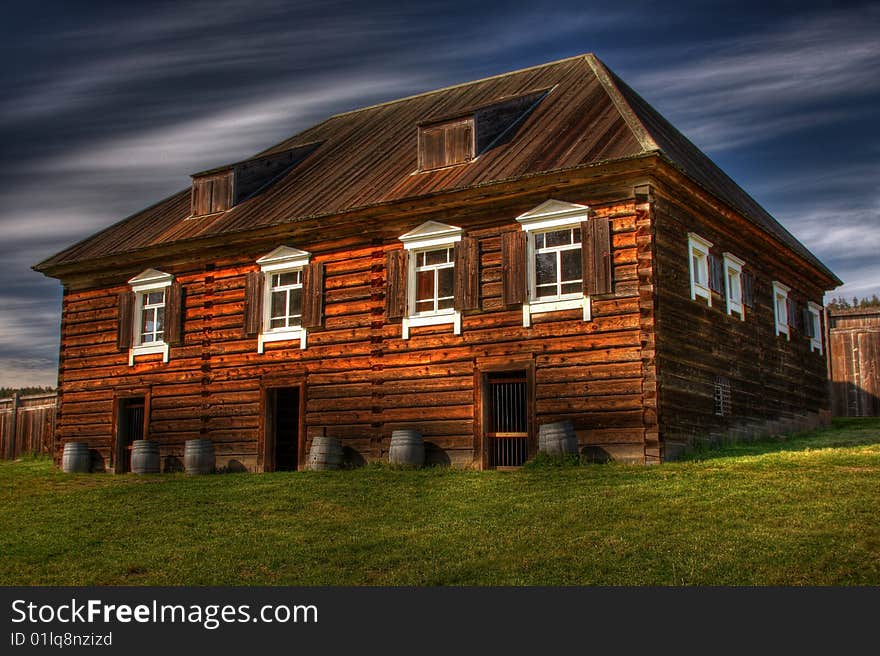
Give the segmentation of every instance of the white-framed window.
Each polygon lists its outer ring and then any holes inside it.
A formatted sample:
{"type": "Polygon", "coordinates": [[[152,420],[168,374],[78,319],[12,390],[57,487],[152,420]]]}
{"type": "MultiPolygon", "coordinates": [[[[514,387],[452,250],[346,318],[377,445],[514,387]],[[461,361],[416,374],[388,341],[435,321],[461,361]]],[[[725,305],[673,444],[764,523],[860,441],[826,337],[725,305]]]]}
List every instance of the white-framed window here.
{"type": "Polygon", "coordinates": [[[691,296],[692,300],[704,299],[711,308],[712,302],[709,275],[709,254],[712,243],[694,233],[688,233],[688,253],[691,296]]]}
{"type": "Polygon", "coordinates": [[[583,264],[581,224],[588,219],[589,207],[551,199],[517,218],[527,236],[527,275],[528,297],[523,306],[523,326],[531,326],[531,315],[536,313],[568,309],[582,309],[584,322],[591,319],[590,298],[583,293],[583,264]]]}
{"type": "Polygon", "coordinates": [[[281,246],[257,260],[263,274],[262,326],[258,339],[258,352],[263,354],[265,343],[279,341],[299,341],[301,349],[305,349],[307,344],[307,331],[302,325],[303,283],[303,269],[310,261],[310,253],[287,246],[281,246]]]}
{"type": "Polygon", "coordinates": [[[813,302],[808,302],[807,307],[808,320],[809,324],[806,327],[808,335],[810,339],[811,350],[823,354],[823,336],[821,324],[821,316],[823,312],[823,307],[813,302]]]}
{"type": "Polygon", "coordinates": [[[777,281],[773,281],[772,285],[773,293],[773,302],[775,326],[775,335],[785,335],[786,339],[790,339],[788,308],[788,293],[791,291],[789,287],[777,281]]]}
{"type": "Polygon", "coordinates": [[[461,313],[455,310],[454,289],[455,267],[455,244],[461,240],[463,229],[429,220],[411,231],[399,237],[408,253],[407,290],[407,310],[402,322],[402,339],[408,339],[410,327],[417,326],[452,324],[455,336],[461,334],[461,313]]]}
{"type": "Polygon", "coordinates": [[[726,311],[728,315],[738,314],[741,320],[745,320],[745,308],[743,300],[743,271],[744,261],[728,252],[723,253],[724,275],[725,294],[726,302],[726,311]]]}
{"type": "Polygon", "coordinates": [[[167,298],[167,289],[172,283],[174,279],[172,275],[153,269],[149,269],[128,281],[134,295],[134,304],[132,334],[132,345],[129,351],[129,366],[133,365],[136,356],[159,353],[163,355],[163,362],[169,362],[169,347],[165,339],[165,317],[167,298]]]}

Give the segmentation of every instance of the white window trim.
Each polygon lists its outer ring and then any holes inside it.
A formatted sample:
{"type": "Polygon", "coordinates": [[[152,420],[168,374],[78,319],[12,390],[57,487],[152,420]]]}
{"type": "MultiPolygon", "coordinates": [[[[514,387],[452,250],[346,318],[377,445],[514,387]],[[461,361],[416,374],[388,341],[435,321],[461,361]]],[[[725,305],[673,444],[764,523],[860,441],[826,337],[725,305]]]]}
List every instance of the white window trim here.
{"type": "MultiPolygon", "coordinates": [[[[144,294],[148,292],[167,288],[174,280],[174,276],[154,269],[148,269],[137,276],[127,281],[135,295],[135,303],[132,321],[132,337],[133,343],[129,350],[129,366],[134,366],[135,358],[140,356],[152,354],[161,354],[163,363],[167,363],[169,359],[169,345],[163,340],[144,344],[140,343],[141,336],[140,327],[142,316],[144,294]]],[[[168,299],[166,292],[165,301],[166,312],[168,299]]]]}
{"type": "Polygon", "coordinates": [[[712,305],[712,297],[711,290],[708,285],[710,273],[709,270],[709,260],[710,250],[713,244],[695,233],[688,232],[688,264],[690,283],[691,299],[695,301],[699,297],[704,299],[710,308],[712,305]],[[705,274],[706,284],[698,283],[696,279],[696,271],[694,270],[693,255],[695,251],[702,254],[705,268],[705,274]]]}
{"type": "Polygon", "coordinates": [[[289,327],[273,329],[269,328],[271,311],[271,278],[273,274],[301,271],[309,264],[311,253],[285,246],[281,246],[256,261],[264,277],[261,328],[258,338],[257,353],[263,354],[266,343],[282,341],[299,341],[300,349],[307,349],[307,329],[301,326],[293,328],[289,327]]]}
{"type": "Polygon", "coordinates": [[[745,308],[743,300],[743,282],[742,269],[744,265],[744,261],[729,252],[723,253],[724,279],[726,303],[726,311],[729,316],[734,312],[738,312],[742,321],[745,321],[745,308]],[[737,302],[732,300],[731,295],[731,290],[729,284],[729,270],[733,269],[736,272],[739,280],[739,292],[740,300],[737,302]]]}
{"type": "Polygon", "coordinates": [[[816,336],[810,338],[811,351],[817,351],[820,355],[823,354],[823,338],[821,317],[823,312],[823,308],[822,306],[810,301],[808,304],[808,309],[811,316],[815,318],[814,324],[816,336]]]}
{"type": "Polygon", "coordinates": [[[431,221],[427,221],[411,231],[398,237],[409,254],[407,268],[407,313],[402,320],[402,339],[410,339],[410,328],[415,327],[452,324],[454,335],[461,335],[461,313],[453,308],[439,310],[435,312],[415,312],[416,276],[416,254],[423,251],[445,248],[454,248],[455,243],[460,242],[463,234],[462,228],[431,221]]]}
{"type": "Polygon", "coordinates": [[[790,333],[788,323],[789,319],[787,302],[788,294],[791,291],[789,287],[777,281],[772,281],[773,297],[773,305],[775,328],[775,332],[776,336],[785,335],[786,339],[790,341],[790,333]],[[780,317],[777,300],[777,296],[781,296],[785,302],[785,309],[786,307],[785,317],[780,317]]]}
{"type": "Polygon", "coordinates": [[[591,298],[581,293],[575,293],[539,300],[536,295],[535,252],[534,235],[556,229],[579,228],[582,222],[589,220],[589,206],[565,202],[551,199],[516,218],[527,236],[527,298],[522,307],[524,327],[531,327],[531,315],[546,312],[574,309],[582,309],[583,322],[591,321],[591,298]]]}

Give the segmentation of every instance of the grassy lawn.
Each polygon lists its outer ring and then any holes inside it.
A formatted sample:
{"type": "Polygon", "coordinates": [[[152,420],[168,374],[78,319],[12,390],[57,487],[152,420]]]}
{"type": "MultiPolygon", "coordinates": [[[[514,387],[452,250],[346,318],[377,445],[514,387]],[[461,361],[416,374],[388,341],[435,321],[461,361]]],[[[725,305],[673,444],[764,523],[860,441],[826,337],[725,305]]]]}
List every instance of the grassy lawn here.
{"type": "Polygon", "coordinates": [[[528,468],[513,472],[472,472],[438,468],[408,472],[374,465],[353,471],[221,475],[189,478],[181,474],[145,476],[67,475],[53,469],[45,458],[0,464],[0,584],[105,585],[201,585],[224,584],[303,585],[592,585],[737,585],[880,584],[880,419],[836,421],[834,429],[792,436],[785,440],[726,447],[700,453],[686,461],[651,467],[618,464],[528,468]]]}

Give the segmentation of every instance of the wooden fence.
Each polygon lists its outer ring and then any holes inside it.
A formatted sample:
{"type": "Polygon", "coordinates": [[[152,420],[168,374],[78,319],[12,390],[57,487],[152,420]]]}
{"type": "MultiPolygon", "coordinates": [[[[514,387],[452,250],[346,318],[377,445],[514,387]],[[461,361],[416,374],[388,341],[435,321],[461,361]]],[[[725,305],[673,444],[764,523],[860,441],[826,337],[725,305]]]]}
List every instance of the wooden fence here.
{"type": "Polygon", "coordinates": [[[864,416],[880,416],[880,308],[864,308],[860,309],[832,310],[828,314],[830,352],[829,375],[831,382],[832,408],[835,416],[851,417],[864,416]]]}
{"type": "Polygon", "coordinates": [[[54,440],[57,410],[57,395],[53,393],[20,397],[17,392],[12,398],[0,399],[0,459],[14,459],[23,455],[52,454],[54,449],[54,440]]]}

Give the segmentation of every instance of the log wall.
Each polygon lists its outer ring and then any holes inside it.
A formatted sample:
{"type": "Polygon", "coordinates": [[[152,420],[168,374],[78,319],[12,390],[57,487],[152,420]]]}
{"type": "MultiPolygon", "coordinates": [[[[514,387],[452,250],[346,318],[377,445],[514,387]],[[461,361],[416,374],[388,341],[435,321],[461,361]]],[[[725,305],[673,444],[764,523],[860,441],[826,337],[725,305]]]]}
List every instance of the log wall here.
{"type": "Polygon", "coordinates": [[[825,356],[811,350],[809,337],[793,331],[790,340],[776,335],[772,299],[772,281],[777,280],[791,287],[791,294],[801,302],[812,301],[821,305],[824,291],[815,275],[798,265],[760,232],[735,215],[699,200],[697,192],[685,196],[681,187],[666,186],[656,189],[653,203],[656,255],[657,372],[659,377],[660,427],[667,457],[674,457],[684,446],[695,441],[753,437],[811,426],[829,420],[825,356]],[[745,321],[727,314],[723,297],[713,293],[712,308],[703,299],[691,300],[687,232],[693,232],[713,243],[712,254],[730,252],[745,261],[744,270],[755,275],[755,307],[745,309],[745,321]],[[716,405],[716,382],[729,382],[729,413],[718,415],[716,405]]]}
{"type": "MultiPolygon", "coordinates": [[[[148,437],[159,441],[166,466],[182,456],[185,439],[209,437],[215,443],[219,466],[259,471],[263,469],[262,432],[266,387],[303,385],[306,435],[324,433],[341,437],[352,460],[377,460],[386,456],[393,429],[416,428],[426,437],[428,460],[468,467],[486,466],[481,453],[479,372],[500,367],[534,370],[534,423],[572,419],[582,446],[594,453],[641,462],[645,459],[647,435],[654,458],[660,457],[652,325],[652,238],[649,215],[630,200],[610,201],[627,195],[591,187],[514,196],[502,203],[438,209],[415,218],[397,214],[379,223],[325,226],[302,224],[287,240],[260,243],[203,261],[156,261],[151,266],[174,275],[185,291],[183,344],[170,348],[170,361],[162,364],[160,355],[139,357],[130,368],[127,353],[116,348],[118,297],[135,271],[119,271],[118,283],[65,291],[63,306],[60,383],[62,409],[58,424],[57,459],[65,439],[86,441],[101,454],[106,468],[113,468],[115,399],[136,394],[148,395],[148,437]],[[503,306],[501,274],[501,232],[520,229],[514,218],[551,197],[591,205],[599,216],[611,216],[614,293],[592,300],[592,321],[584,322],[579,309],[534,315],[530,329],[522,326],[522,308],[503,306]],[[409,340],[401,339],[401,323],[385,317],[386,254],[402,246],[397,237],[429,219],[460,226],[478,241],[480,268],[480,309],[464,313],[461,336],[454,336],[451,325],[411,328],[409,340]],[[308,348],[288,342],[267,342],[263,355],[257,352],[257,338],[243,333],[246,272],[256,270],[255,260],[283,242],[304,250],[324,266],[324,325],[308,332],[308,348]]],[[[310,446],[306,437],[301,445],[300,462],[310,446]]]]}

